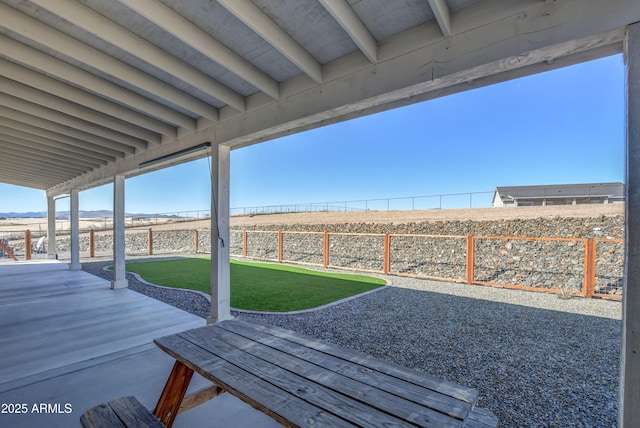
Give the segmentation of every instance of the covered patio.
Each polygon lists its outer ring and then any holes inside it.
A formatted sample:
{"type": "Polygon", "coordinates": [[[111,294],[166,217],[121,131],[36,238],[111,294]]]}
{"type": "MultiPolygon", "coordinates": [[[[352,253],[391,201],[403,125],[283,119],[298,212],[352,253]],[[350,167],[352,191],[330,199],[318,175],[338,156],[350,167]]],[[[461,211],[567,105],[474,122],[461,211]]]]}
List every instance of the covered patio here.
{"type": "MultiPolygon", "coordinates": [[[[67,264],[54,261],[4,263],[0,271],[0,314],[0,401],[6,405],[1,418],[3,425],[15,427],[67,427],[79,425],[79,417],[86,409],[123,395],[134,395],[150,409],[155,406],[174,361],[152,343],[155,338],[206,325],[203,319],[127,289],[112,291],[108,281],[81,271],[70,271],[67,264]]],[[[174,427],[206,426],[214,414],[216,422],[224,426],[266,427],[279,425],[266,416],[226,394],[178,417],[174,427]]],[[[195,390],[209,385],[204,379],[195,379],[191,386],[195,390]]]]}
{"type": "MultiPolygon", "coordinates": [[[[0,89],[3,101],[0,110],[0,182],[46,190],[48,205],[48,257],[55,260],[55,199],[69,194],[71,211],[71,265],[54,264],[0,265],[0,299],[7,364],[1,377],[3,402],[20,402],[21,391],[42,386],[43,402],[66,401],[59,393],[65,388],[76,391],[79,407],[134,393],[149,407],[154,403],[148,392],[158,387],[113,376],[119,364],[156,358],[160,367],[162,356],[151,349],[150,340],[170,330],[181,331],[200,321],[126,291],[124,234],[125,182],[127,178],[209,155],[212,167],[211,229],[212,233],[211,323],[229,319],[229,178],[230,150],[328,124],[622,52],[627,66],[627,102],[626,259],[620,393],[620,426],[633,426],[640,417],[640,386],[640,191],[640,4],[635,0],[500,0],[348,1],[336,0],[277,2],[266,0],[231,0],[178,2],[167,0],[59,1],[35,0],[23,1],[0,1],[0,89]],[[114,240],[114,275],[110,283],[80,273],[78,214],[80,191],[113,182],[114,240]],[[93,389],[91,379],[105,368],[111,385],[93,389]],[[109,304],[132,309],[108,312],[109,304]]],[[[156,364],[141,363],[141,371],[156,369],[156,364]]],[[[82,410],[74,406],[73,419],[82,410]]]]}

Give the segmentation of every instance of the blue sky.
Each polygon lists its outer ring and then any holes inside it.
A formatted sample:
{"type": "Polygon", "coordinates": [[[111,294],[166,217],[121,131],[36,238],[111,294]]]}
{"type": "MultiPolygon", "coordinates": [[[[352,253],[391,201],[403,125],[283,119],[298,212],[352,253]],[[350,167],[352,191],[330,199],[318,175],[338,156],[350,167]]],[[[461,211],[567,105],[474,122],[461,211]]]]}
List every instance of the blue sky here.
{"type": "MultiPolygon", "coordinates": [[[[623,181],[625,132],[624,99],[624,68],[622,56],[616,55],[587,63],[506,82],[345,122],[232,151],[231,158],[231,208],[239,207],[385,198],[454,193],[491,191],[497,186],[623,181]]],[[[126,180],[126,211],[132,213],[161,213],[209,208],[209,166],[205,159],[126,180]]],[[[43,191],[0,184],[0,212],[46,211],[46,201],[43,191]]],[[[112,209],[112,186],[107,185],[80,193],[80,210],[112,209]]],[[[68,210],[68,199],[57,202],[58,211],[68,210]]]]}

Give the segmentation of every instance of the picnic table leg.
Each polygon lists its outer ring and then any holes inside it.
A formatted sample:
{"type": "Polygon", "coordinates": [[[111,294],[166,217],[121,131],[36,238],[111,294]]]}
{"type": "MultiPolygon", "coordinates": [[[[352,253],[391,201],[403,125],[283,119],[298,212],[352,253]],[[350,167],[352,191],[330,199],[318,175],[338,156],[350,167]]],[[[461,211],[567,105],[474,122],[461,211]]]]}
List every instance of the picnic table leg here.
{"type": "Polygon", "coordinates": [[[193,375],[194,371],[179,361],[176,361],[169,377],[153,413],[166,427],[171,428],[176,417],[193,375]]]}

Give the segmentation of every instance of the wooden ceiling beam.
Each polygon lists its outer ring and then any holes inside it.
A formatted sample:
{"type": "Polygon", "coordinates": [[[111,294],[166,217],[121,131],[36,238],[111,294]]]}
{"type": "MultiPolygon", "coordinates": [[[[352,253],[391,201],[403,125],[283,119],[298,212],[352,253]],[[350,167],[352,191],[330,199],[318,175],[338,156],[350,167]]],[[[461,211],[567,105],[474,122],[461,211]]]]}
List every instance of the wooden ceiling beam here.
{"type": "MultiPolygon", "coordinates": [[[[128,153],[134,153],[138,150],[143,150],[147,148],[147,142],[138,138],[131,137],[116,130],[107,128],[89,119],[73,116],[63,113],[56,109],[50,108],[49,105],[56,104],[47,99],[44,104],[32,102],[9,94],[0,88],[0,93],[3,93],[3,103],[5,107],[55,123],[86,134],[115,142],[114,146],[128,153]]],[[[28,99],[31,95],[22,93],[28,99]]],[[[0,87],[2,87],[2,79],[0,79],[0,87]]],[[[85,118],[90,114],[85,114],[85,118]]],[[[10,91],[14,93],[17,91],[10,91]]]]}
{"type": "Polygon", "coordinates": [[[175,126],[156,119],[132,109],[105,99],[91,93],[39,73],[9,61],[0,58],[0,67],[4,77],[55,96],[61,99],[67,100],[90,109],[135,125],[148,131],[172,138],[176,138],[177,132],[175,126]]]}
{"type": "Polygon", "coordinates": [[[133,10],[194,49],[222,66],[231,72],[265,93],[275,99],[279,98],[279,83],[218,41],[167,6],[156,0],[118,0],[133,10]]]}
{"type": "MultiPolygon", "coordinates": [[[[60,98],[39,90],[5,78],[0,77],[0,91],[33,104],[45,107],[67,117],[76,118],[82,121],[95,125],[100,128],[109,129],[128,137],[127,141],[129,141],[137,148],[142,149],[146,148],[145,141],[150,143],[161,144],[161,139],[160,135],[129,123],[114,118],[102,113],[60,98]]],[[[124,139],[119,141],[126,143],[124,139]]]]}
{"type": "Polygon", "coordinates": [[[125,157],[123,156],[134,154],[136,150],[134,147],[68,126],[47,118],[48,112],[43,109],[40,113],[36,110],[30,113],[14,109],[10,107],[2,105],[0,108],[0,116],[24,123],[33,126],[58,133],[67,137],[71,137],[84,142],[92,144],[103,149],[109,154],[118,155],[117,157],[125,157]]]}
{"type": "Polygon", "coordinates": [[[18,160],[22,159],[37,162],[49,162],[53,163],[62,170],[73,172],[75,174],[87,172],[93,168],[83,166],[72,159],[39,151],[35,152],[25,147],[13,144],[0,139],[0,147],[2,152],[12,156],[12,159],[18,160]]]}
{"type": "Polygon", "coordinates": [[[9,127],[34,134],[52,140],[90,150],[107,156],[111,160],[125,157],[125,152],[113,148],[113,143],[101,141],[101,144],[97,144],[93,141],[86,139],[87,135],[82,133],[40,118],[13,110],[0,106],[0,124],[9,127]]]}
{"type": "MultiPolygon", "coordinates": [[[[0,25],[16,34],[81,63],[87,64],[89,68],[95,68],[115,78],[135,86],[141,90],[164,99],[194,113],[213,121],[217,121],[218,113],[216,108],[123,62],[66,34],[44,24],[0,2],[0,25]]],[[[46,5],[59,5],[74,12],[80,4],[75,2],[45,2],[46,5]]],[[[241,102],[244,106],[244,98],[241,102]]]]}
{"type": "Polygon", "coordinates": [[[322,65],[285,31],[280,27],[267,15],[262,10],[249,0],[216,0],[241,21],[248,26],[293,63],[304,73],[316,82],[321,83],[323,79],[322,74],[322,65]]]}
{"type": "MultiPolygon", "coordinates": [[[[34,3],[74,25],[90,33],[128,53],[193,86],[241,112],[245,110],[245,102],[243,96],[203,73],[164,50],[89,8],[77,2],[59,2],[47,0],[30,0],[34,3]]],[[[217,112],[210,117],[205,114],[202,115],[214,121],[217,117],[217,112]]],[[[204,109],[203,113],[207,113],[208,109],[204,109]]]]}
{"type": "Polygon", "coordinates": [[[320,0],[321,4],[347,33],[371,63],[376,63],[378,59],[378,48],[376,40],[365,26],[357,15],[345,0],[320,0]]]}
{"type": "Polygon", "coordinates": [[[56,179],[58,181],[63,181],[72,178],[75,174],[70,171],[62,171],[56,168],[55,164],[51,163],[47,163],[37,164],[26,160],[18,159],[11,161],[7,160],[7,161],[0,159],[0,170],[9,171],[16,173],[22,172],[29,176],[36,177],[56,179]]]}
{"type": "Polygon", "coordinates": [[[47,156],[54,157],[58,157],[62,160],[70,160],[84,169],[92,169],[107,163],[99,162],[95,160],[90,160],[81,155],[71,152],[43,145],[19,138],[12,137],[2,134],[4,135],[0,135],[0,141],[9,144],[17,149],[24,150],[34,154],[38,153],[47,156]]]}
{"type": "Polygon", "coordinates": [[[45,191],[48,188],[55,184],[58,180],[53,178],[43,177],[35,177],[27,173],[19,171],[11,171],[0,167],[0,182],[24,187],[40,189],[45,191]]]}
{"type": "Polygon", "coordinates": [[[446,2],[446,0],[427,0],[429,5],[432,10],[440,28],[444,36],[448,37],[452,35],[451,24],[451,18],[450,11],[446,2]]]}
{"type": "Polygon", "coordinates": [[[190,117],[166,106],[115,84],[74,66],[7,37],[0,34],[0,41],[3,56],[17,63],[27,65],[32,69],[38,70],[38,73],[47,76],[51,76],[72,86],[88,88],[95,94],[99,94],[103,99],[112,100],[128,108],[139,111],[162,120],[170,124],[190,130],[196,129],[196,121],[190,117]]]}
{"type": "Polygon", "coordinates": [[[89,150],[84,148],[79,145],[73,145],[54,140],[49,138],[23,131],[15,127],[16,125],[24,129],[33,129],[14,121],[14,128],[0,125],[0,134],[5,136],[5,139],[9,139],[13,142],[18,142],[23,145],[33,145],[34,149],[51,151],[53,153],[68,154],[72,154],[91,163],[96,163],[100,165],[104,165],[116,159],[111,156],[89,150]]]}

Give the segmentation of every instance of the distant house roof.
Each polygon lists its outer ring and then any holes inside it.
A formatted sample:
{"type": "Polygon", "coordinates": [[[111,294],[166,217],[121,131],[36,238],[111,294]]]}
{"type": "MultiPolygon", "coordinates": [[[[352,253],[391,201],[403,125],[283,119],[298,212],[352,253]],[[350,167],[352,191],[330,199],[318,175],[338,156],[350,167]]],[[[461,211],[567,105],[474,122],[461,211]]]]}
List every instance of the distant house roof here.
{"type": "Polygon", "coordinates": [[[504,204],[509,204],[519,200],[542,200],[565,199],[574,198],[579,199],[590,198],[606,198],[617,201],[624,201],[624,184],[620,182],[614,182],[610,183],[595,183],[573,184],[551,185],[515,186],[503,186],[497,187],[494,194],[493,205],[498,205],[498,201],[504,204]]]}

